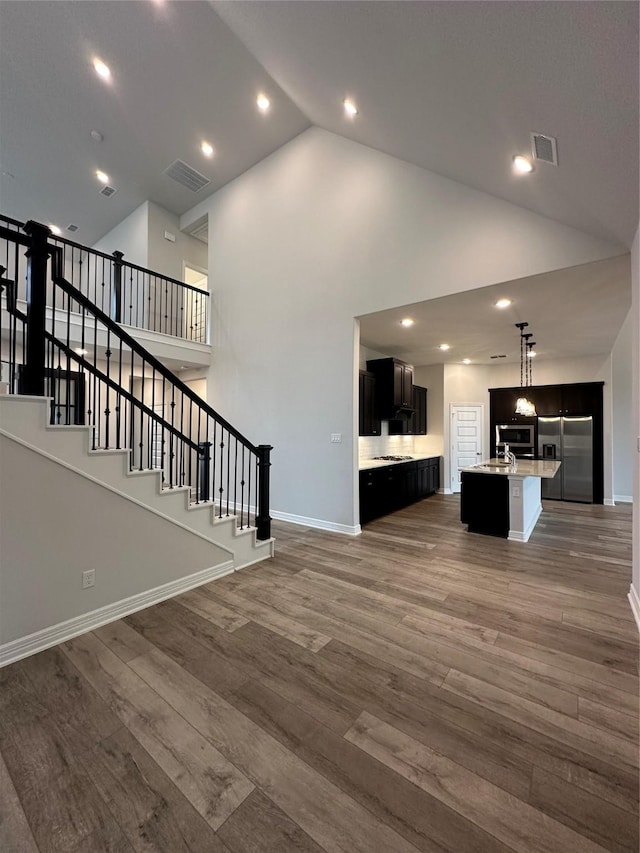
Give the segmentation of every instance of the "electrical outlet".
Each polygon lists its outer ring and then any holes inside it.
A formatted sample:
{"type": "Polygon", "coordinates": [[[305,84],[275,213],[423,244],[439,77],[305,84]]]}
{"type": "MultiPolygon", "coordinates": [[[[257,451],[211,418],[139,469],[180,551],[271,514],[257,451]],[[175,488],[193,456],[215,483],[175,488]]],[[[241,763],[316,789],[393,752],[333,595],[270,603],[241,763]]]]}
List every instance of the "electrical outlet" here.
{"type": "Polygon", "coordinates": [[[342,434],[340,433],[332,433],[331,436],[331,443],[341,443],[342,441],[342,434]]]}
{"type": "Polygon", "coordinates": [[[82,588],[87,589],[93,587],[95,584],[95,570],[87,570],[82,573],[82,588]]]}

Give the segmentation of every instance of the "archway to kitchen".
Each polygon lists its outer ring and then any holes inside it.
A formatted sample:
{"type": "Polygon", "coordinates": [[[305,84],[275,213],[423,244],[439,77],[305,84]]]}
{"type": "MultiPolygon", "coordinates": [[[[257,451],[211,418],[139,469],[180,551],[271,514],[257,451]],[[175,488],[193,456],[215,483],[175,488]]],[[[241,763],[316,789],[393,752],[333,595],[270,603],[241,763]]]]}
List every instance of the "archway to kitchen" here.
{"type": "Polygon", "coordinates": [[[613,503],[615,498],[632,494],[631,474],[632,466],[627,406],[631,390],[620,380],[614,386],[613,377],[628,376],[631,359],[631,336],[625,334],[631,302],[629,255],[604,260],[361,316],[357,325],[356,414],[359,409],[360,371],[367,371],[367,362],[391,357],[413,366],[413,383],[427,389],[427,434],[394,434],[389,421],[382,418],[378,435],[362,435],[362,423],[357,425],[359,468],[375,455],[440,456],[440,491],[450,493],[456,472],[452,470],[450,406],[471,402],[484,405],[483,456],[490,455],[489,410],[489,389],[520,386],[520,359],[518,322],[528,322],[537,342],[532,382],[535,386],[604,381],[604,503],[613,503]],[[500,299],[510,300],[506,308],[495,307],[500,299]]]}

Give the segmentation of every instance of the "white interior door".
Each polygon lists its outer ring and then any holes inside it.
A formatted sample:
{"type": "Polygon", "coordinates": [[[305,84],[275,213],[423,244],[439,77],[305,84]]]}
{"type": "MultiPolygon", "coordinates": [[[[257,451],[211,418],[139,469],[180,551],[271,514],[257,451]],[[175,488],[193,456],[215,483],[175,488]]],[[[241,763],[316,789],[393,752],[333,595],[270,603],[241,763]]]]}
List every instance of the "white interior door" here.
{"type": "Polygon", "coordinates": [[[456,493],[460,492],[460,468],[464,468],[482,461],[483,453],[483,406],[479,404],[459,405],[452,404],[450,416],[451,456],[450,472],[452,492],[456,493]]]}

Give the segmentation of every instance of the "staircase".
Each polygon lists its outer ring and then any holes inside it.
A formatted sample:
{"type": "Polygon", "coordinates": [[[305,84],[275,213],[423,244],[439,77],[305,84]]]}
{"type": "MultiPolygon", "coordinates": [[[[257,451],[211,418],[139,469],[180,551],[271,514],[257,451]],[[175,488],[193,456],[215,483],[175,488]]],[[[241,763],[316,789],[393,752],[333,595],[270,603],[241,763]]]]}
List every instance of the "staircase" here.
{"type": "MultiPolygon", "coordinates": [[[[92,288],[102,296],[99,305],[62,275],[69,266],[61,238],[54,239],[46,227],[29,221],[25,226],[7,219],[0,227],[0,322],[3,369],[0,398],[0,429],[4,459],[19,448],[37,456],[51,470],[106,491],[134,514],[144,508],[146,520],[185,541],[175,578],[136,592],[126,600],[110,601],[91,611],[89,599],[55,612],[69,618],[54,624],[46,613],[36,619],[25,609],[24,619],[12,619],[12,636],[2,634],[3,608],[11,607],[11,601],[0,602],[0,665],[97,626],[153,602],[274,555],[270,531],[269,502],[270,445],[254,445],[152,355],[113,318],[123,311],[122,301],[95,280],[92,288]],[[190,565],[190,542],[200,561],[206,560],[206,572],[190,565]],[[26,274],[29,285],[21,301],[20,282],[26,274]]],[[[0,563],[0,580],[9,590],[21,567],[0,563]]],[[[163,310],[183,311],[188,302],[178,293],[170,299],[167,285],[163,310]]],[[[102,255],[102,276],[114,288],[121,280],[122,256],[113,261],[121,266],[105,276],[102,255]]],[[[3,536],[37,535],[36,530],[2,531],[3,536]]],[[[175,330],[186,328],[183,319],[165,321],[175,330]]],[[[144,548],[144,538],[128,537],[134,548],[144,548]]],[[[47,579],[52,566],[42,566],[42,581],[47,579]]],[[[73,516],[69,514],[69,537],[73,536],[73,516]]],[[[146,271],[156,285],[160,275],[146,271]]],[[[135,566],[137,553],[131,553],[131,566],[135,566]]],[[[97,539],[104,531],[96,528],[97,539]]]]}

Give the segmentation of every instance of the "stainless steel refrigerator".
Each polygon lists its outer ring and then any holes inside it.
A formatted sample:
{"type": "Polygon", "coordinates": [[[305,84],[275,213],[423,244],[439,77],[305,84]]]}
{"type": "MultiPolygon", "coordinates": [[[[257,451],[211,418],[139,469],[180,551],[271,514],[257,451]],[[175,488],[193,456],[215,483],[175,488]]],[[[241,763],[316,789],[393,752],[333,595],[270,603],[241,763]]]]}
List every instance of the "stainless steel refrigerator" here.
{"type": "Polygon", "coordinates": [[[592,416],[572,417],[538,417],[538,456],[544,459],[556,459],[562,463],[554,479],[542,479],[541,484],[543,498],[591,503],[593,502],[593,420],[592,416]]]}

